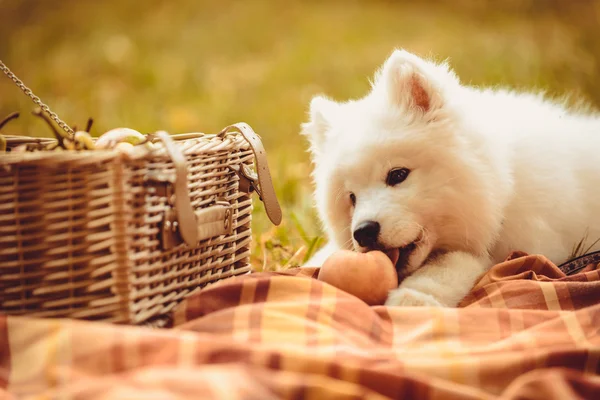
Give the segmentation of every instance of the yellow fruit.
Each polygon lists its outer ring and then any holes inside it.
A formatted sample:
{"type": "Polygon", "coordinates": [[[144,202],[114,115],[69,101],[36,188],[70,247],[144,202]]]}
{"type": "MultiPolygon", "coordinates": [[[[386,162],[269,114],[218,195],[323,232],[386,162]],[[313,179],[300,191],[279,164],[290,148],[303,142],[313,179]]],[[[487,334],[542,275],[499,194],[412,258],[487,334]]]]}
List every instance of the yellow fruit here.
{"type": "Polygon", "coordinates": [[[132,129],[126,128],[117,128],[112,130],[108,131],[99,137],[95,143],[95,147],[98,149],[107,149],[112,148],[118,143],[124,142],[132,145],[136,145],[146,140],[145,136],[139,132],[132,129]]]}
{"type": "Polygon", "coordinates": [[[121,142],[116,144],[115,149],[121,151],[129,151],[134,148],[134,145],[128,142],[121,142]]]}
{"type": "Polygon", "coordinates": [[[74,134],[74,138],[78,148],[81,148],[91,150],[95,149],[95,145],[93,140],[91,136],[88,132],[83,131],[79,131],[74,134]]]}
{"type": "Polygon", "coordinates": [[[68,138],[64,138],[63,141],[63,143],[64,149],[69,150],[75,150],[75,142],[72,140],[68,138]]]}

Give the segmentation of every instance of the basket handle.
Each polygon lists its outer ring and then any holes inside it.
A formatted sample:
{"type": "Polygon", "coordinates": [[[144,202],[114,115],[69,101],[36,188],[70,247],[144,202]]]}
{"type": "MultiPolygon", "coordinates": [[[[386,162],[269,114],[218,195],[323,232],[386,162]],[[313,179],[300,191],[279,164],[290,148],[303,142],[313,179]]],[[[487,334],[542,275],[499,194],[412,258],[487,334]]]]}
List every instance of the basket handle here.
{"type": "Polygon", "coordinates": [[[199,242],[198,233],[198,229],[199,225],[191,203],[188,191],[187,172],[187,168],[185,156],[177,147],[167,132],[160,131],[155,134],[162,142],[175,168],[175,206],[179,231],[182,238],[188,245],[194,246],[199,242]]]}
{"type": "Polygon", "coordinates": [[[277,199],[269,169],[266,156],[266,152],[258,134],[246,123],[241,122],[228,126],[222,130],[218,135],[224,135],[233,130],[239,132],[246,140],[254,153],[259,187],[257,191],[264,204],[267,215],[273,224],[278,225],[281,223],[282,217],[281,209],[277,199]]]}
{"type": "MultiPolygon", "coordinates": [[[[254,156],[258,178],[258,186],[256,182],[257,179],[247,174],[243,167],[236,171],[242,180],[252,189],[256,190],[261,200],[265,206],[265,210],[271,222],[275,225],[280,225],[282,218],[282,212],[275,193],[269,169],[265,150],[260,138],[248,124],[241,122],[226,127],[222,130],[216,136],[224,137],[228,132],[235,131],[241,134],[250,146],[254,156]]],[[[207,136],[203,133],[186,133],[170,135],[170,139],[175,140],[181,140],[192,139],[207,136]]]]}
{"type": "MultiPolygon", "coordinates": [[[[158,131],[156,136],[163,144],[175,168],[175,204],[177,228],[182,239],[190,246],[194,246],[201,240],[228,233],[232,228],[232,213],[229,205],[218,203],[208,208],[195,212],[192,206],[188,191],[186,158],[166,131],[158,131]]],[[[266,152],[259,137],[248,124],[238,123],[224,128],[218,135],[223,136],[233,130],[238,131],[246,140],[254,153],[259,185],[256,189],[265,205],[265,209],[270,220],[276,225],[280,225],[282,214],[272,183],[271,177],[266,158],[266,152]]],[[[251,185],[255,186],[255,182],[251,180],[251,185]]]]}

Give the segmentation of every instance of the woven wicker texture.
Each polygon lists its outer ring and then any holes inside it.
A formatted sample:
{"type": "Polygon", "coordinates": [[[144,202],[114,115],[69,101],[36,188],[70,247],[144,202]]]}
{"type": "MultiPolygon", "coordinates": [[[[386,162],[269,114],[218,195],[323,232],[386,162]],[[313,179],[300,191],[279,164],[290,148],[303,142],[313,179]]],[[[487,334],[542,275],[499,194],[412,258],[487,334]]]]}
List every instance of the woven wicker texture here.
{"type": "Polygon", "coordinates": [[[248,194],[239,190],[239,177],[231,167],[244,163],[252,167],[253,154],[244,138],[237,133],[223,136],[206,136],[183,140],[176,143],[187,159],[189,195],[194,209],[208,207],[216,201],[229,202],[233,212],[233,229],[231,234],[214,237],[191,247],[184,244],[166,250],[161,247],[161,226],[165,211],[169,206],[168,193],[159,189],[174,180],[174,167],[164,149],[160,148],[145,156],[133,160],[116,151],[7,153],[0,158],[0,308],[3,313],[37,316],[100,319],[117,323],[139,324],[165,315],[193,290],[220,279],[249,272],[252,203],[248,194]]]}

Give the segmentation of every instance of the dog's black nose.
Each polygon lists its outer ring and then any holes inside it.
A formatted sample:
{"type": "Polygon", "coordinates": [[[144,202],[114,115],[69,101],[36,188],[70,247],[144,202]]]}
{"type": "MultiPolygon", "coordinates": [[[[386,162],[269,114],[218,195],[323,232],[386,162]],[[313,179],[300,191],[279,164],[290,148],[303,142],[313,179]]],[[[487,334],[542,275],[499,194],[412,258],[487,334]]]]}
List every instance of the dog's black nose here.
{"type": "Polygon", "coordinates": [[[352,234],[354,238],[358,243],[361,247],[372,248],[377,243],[380,231],[380,224],[375,221],[366,221],[359,224],[352,234]]]}

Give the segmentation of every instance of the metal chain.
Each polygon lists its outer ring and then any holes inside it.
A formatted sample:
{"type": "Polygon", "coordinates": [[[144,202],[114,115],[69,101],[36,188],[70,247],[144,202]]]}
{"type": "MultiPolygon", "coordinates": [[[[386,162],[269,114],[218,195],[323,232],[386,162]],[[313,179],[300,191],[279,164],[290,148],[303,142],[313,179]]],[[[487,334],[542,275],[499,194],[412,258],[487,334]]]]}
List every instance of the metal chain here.
{"type": "Polygon", "coordinates": [[[52,112],[48,106],[42,102],[40,98],[33,93],[4,63],[0,59],[0,69],[5,73],[7,77],[11,79],[25,94],[31,98],[33,102],[41,108],[51,119],[57,123],[57,125],[70,135],[74,135],[73,129],[59,118],[56,113],[52,112]]]}

